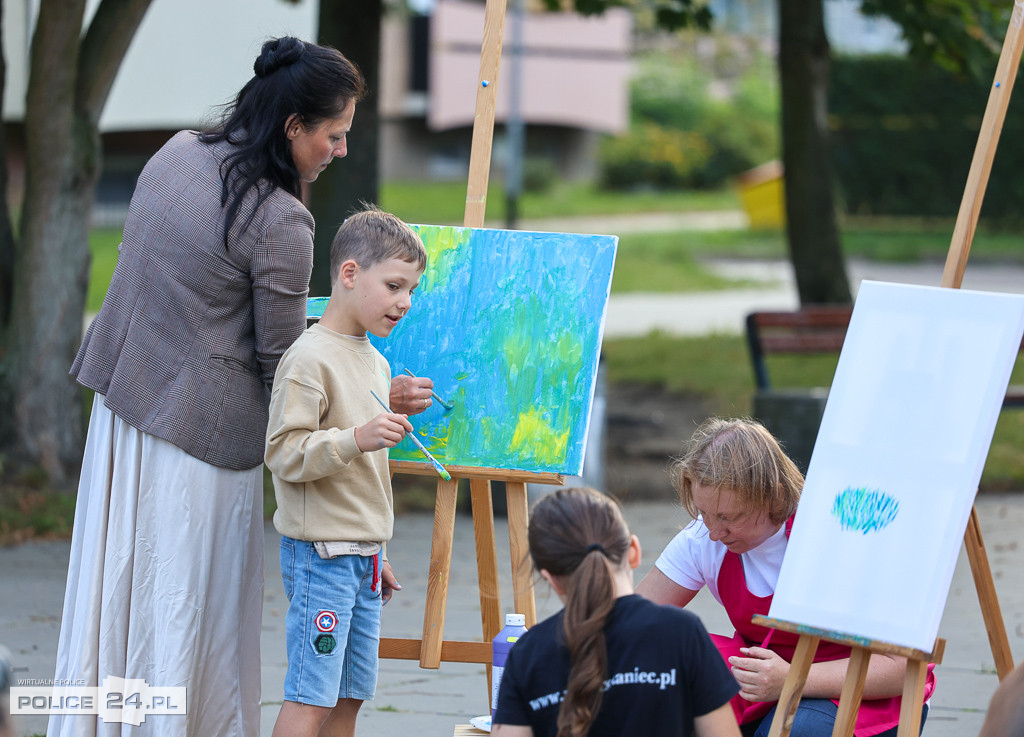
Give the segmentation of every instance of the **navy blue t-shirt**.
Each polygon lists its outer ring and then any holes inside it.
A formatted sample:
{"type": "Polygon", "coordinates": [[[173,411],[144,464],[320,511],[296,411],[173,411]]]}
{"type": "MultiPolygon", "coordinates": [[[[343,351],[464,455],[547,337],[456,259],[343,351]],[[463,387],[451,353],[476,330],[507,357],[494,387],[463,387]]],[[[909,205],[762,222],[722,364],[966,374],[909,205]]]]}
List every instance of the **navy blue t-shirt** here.
{"type": "MultiPolygon", "coordinates": [[[[692,736],[694,719],[726,704],[740,689],[697,616],[678,607],[657,605],[635,594],[618,598],[605,627],[608,662],[602,706],[589,733],[590,737],[662,734],[692,736]]],[[[564,642],[562,623],[564,610],[528,630],[511,649],[502,678],[494,724],[529,725],[536,737],[554,737],[557,732],[557,715],[568,680],[570,656],[564,642]]]]}

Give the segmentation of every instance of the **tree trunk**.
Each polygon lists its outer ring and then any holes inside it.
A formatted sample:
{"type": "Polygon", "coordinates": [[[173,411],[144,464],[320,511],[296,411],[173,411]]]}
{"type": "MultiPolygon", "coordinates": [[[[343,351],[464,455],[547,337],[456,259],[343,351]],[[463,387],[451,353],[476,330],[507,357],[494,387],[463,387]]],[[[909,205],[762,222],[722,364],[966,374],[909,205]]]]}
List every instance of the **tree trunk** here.
{"type": "Polygon", "coordinates": [[[100,143],[97,122],[119,64],[150,0],[104,0],[95,17],[99,25],[82,41],[81,32],[85,0],[43,0],[33,38],[25,118],[26,140],[26,186],[19,244],[15,256],[11,320],[2,362],[3,439],[5,448],[20,464],[39,466],[56,488],[70,488],[81,462],[83,431],[80,387],[67,375],[81,340],[89,262],[88,227],[95,185],[99,175],[100,143]],[[113,34],[108,20],[117,17],[122,39],[113,34]]]}
{"type": "Polygon", "coordinates": [[[827,125],[827,93],[830,62],[830,50],[824,27],[823,0],[780,0],[779,59],[781,85],[782,137],[788,242],[801,304],[850,303],[851,297],[835,216],[827,125]]]}
{"type": "Polygon", "coordinates": [[[42,2],[32,44],[25,118],[26,146],[26,184],[19,245],[16,250],[11,326],[4,362],[4,375],[13,424],[13,455],[21,463],[37,463],[57,486],[68,485],[81,446],[82,426],[79,392],[67,372],[81,336],[88,262],[85,218],[80,193],[82,185],[93,177],[91,171],[76,172],[76,137],[82,134],[74,120],[74,87],[84,0],[75,0],[59,8],[52,2],[42,2]]]}
{"type": "MultiPolygon", "coordinates": [[[[13,285],[14,251],[15,247],[10,212],[6,196],[0,196],[0,357],[2,357],[2,348],[9,321],[13,285]]],[[[6,136],[4,126],[0,125],[0,193],[6,193],[8,181],[6,136]]],[[[0,112],[1,114],[7,70],[2,42],[3,28],[2,7],[0,7],[0,112]]]]}
{"type": "Polygon", "coordinates": [[[314,244],[314,265],[310,291],[311,296],[328,296],[331,290],[329,268],[330,246],[338,226],[363,201],[377,204],[379,195],[378,156],[378,96],[380,40],[382,0],[365,0],[356,4],[346,0],[320,0],[318,42],[337,48],[359,67],[367,81],[368,95],[358,106],[352,129],[348,136],[348,153],[345,159],[334,163],[325,170],[310,190],[310,208],[316,223],[316,234],[314,244]]]}

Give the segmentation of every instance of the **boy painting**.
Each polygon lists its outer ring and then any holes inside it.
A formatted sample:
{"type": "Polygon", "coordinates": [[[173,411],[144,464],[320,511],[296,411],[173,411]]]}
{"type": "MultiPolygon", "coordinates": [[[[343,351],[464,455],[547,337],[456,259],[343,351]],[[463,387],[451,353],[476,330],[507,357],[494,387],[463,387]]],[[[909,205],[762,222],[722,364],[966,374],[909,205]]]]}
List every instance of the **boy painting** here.
{"type": "Polygon", "coordinates": [[[289,606],[286,616],[287,666],[283,704],[273,731],[274,737],[354,735],[356,717],[362,702],[375,696],[381,608],[400,587],[386,558],[386,542],[392,536],[394,515],[387,451],[413,429],[405,415],[382,412],[371,392],[388,397],[391,372],[388,363],[369,341],[367,332],[385,338],[406,314],[426,264],[426,252],[418,236],[397,217],[371,208],[351,216],[338,230],[331,247],[332,294],[321,320],[304,332],[282,358],[272,390],[265,461],[272,472],[278,508],[273,520],[281,536],[281,570],[289,606]]]}

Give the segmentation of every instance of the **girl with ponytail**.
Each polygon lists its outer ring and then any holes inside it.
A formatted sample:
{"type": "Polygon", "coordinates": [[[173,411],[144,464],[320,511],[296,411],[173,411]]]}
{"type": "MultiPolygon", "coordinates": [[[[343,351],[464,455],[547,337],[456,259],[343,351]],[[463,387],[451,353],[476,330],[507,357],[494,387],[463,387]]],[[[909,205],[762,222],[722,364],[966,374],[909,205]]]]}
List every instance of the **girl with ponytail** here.
{"type": "Polygon", "coordinates": [[[565,604],[565,609],[531,629],[512,649],[505,666],[492,732],[499,737],[586,737],[656,734],[707,737],[740,737],[729,703],[739,689],[697,617],[678,609],[654,604],[633,594],[633,571],[641,562],[640,540],[630,533],[617,503],[589,487],[557,490],[539,501],[532,512],[527,536],[532,564],[565,604]]]}

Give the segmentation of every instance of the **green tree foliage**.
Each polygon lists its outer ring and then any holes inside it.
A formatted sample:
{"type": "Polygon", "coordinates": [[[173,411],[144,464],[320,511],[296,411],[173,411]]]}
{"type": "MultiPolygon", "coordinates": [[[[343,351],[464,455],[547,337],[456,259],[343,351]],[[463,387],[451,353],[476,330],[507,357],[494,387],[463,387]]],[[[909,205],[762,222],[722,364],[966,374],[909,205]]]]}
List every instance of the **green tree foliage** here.
{"type": "Polygon", "coordinates": [[[602,147],[602,186],[614,189],[653,187],[711,188],[721,186],[727,179],[778,156],[778,89],[768,58],[760,52],[744,52],[729,65],[736,68],[732,79],[725,79],[689,54],[668,54],[658,51],[639,58],[631,93],[632,128],[624,135],[607,140],[602,147]],[[710,82],[716,79],[730,89],[724,96],[713,96],[710,91],[710,82]]]}
{"type": "Polygon", "coordinates": [[[986,0],[862,0],[862,11],[867,15],[888,17],[899,25],[909,46],[909,57],[924,63],[936,63],[950,71],[971,76],[977,79],[991,70],[992,59],[999,53],[1013,6],[1011,2],[986,0]]]}
{"type": "MultiPolygon", "coordinates": [[[[831,53],[824,26],[824,0],[779,0],[779,63],[781,98],[782,144],[787,210],[787,237],[801,304],[851,301],[835,216],[826,115],[831,53]]],[[[985,62],[999,51],[1011,4],[989,0],[862,0],[862,8],[870,15],[888,16],[899,24],[915,58],[938,63],[964,73],[979,73],[985,62]]],[[[652,14],[663,28],[708,27],[712,19],[705,4],[689,0],[574,0],[575,7],[582,13],[597,13],[614,6],[627,6],[652,14]]],[[[550,7],[562,5],[558,0],[545,0],[550,7]]]]}
{"type": "MultiPolygon", "coordinates": [[[[864,215],[953,217],[960,204],[996,65],[991,60],[978,79],[949,71],[934,64],[924,65],[903,57],[875,56],[837,59],[834,63],[830,93],[830,128],[833,140],[833,162],[845,211],[864,215]]],[[[1024,150],[1011,144],[1024,135],[1024,96],[1012,96],[1002,128],[1001,145],[993,163],[981,216],[990,224],[1019,225],[1024,215],[1019,205],[1024,198],[1024,150]]]]}

